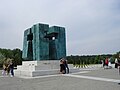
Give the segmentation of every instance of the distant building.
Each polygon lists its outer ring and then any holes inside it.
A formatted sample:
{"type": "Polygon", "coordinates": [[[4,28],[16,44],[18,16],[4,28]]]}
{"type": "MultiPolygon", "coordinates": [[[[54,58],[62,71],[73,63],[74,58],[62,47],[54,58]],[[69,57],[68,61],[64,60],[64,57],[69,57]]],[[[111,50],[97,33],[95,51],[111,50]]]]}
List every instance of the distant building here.
{"type": "Polygon", "coordinates": [[[66,41],[65,28],[63,27],[55,26],[49,27],[49,25],[47,24],[39,24],[41,23],[34,25],[30,28],[26,30],[25,30],[24,34],[23,49],[22,58],[25,60],[31,61],[31,60],[35,61],[33,60],[57,60],[63,57],[66,57],[66,41]]]}

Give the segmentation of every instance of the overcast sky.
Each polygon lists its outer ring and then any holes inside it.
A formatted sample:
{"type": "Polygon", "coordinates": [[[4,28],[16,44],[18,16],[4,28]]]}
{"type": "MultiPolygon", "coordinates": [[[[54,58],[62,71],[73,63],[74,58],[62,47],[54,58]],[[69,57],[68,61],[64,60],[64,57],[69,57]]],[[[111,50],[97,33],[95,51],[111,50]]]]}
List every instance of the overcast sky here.
{"type": "Polygon", "coordinates": [[[66,39],[67,46],[66,44],[67,50],[67,55],[81,55],[102,54],[106,54],[115,53],[119,51],[120,51],[120,0],[0,0],[0,48],[6,48],[10,49],[19,48],[22,50],[23,44],[23,36],[24,30],[25,30],[35,24],[40,23],[48,24],[51,26],[56,25],[61,26],[66,28],[66,39]]]}

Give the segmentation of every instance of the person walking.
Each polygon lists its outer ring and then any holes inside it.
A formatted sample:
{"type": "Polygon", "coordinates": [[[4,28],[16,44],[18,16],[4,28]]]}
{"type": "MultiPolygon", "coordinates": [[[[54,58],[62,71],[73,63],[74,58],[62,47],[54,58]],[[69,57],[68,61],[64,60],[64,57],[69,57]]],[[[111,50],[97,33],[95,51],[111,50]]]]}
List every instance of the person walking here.
{"type": "Polygon", "coordinates": [[[115,62],[115,68],[118,68],[118,59],[116,57],[115,62]]]}
{"type": "Polygon", "coordinates": [[[67,73],[69,73],[69,69],[67,60],[64,59],[65,71],[65,73],[69,74],[67,73]],[[67,69],[67,70],[66,71],[66,69],[67,69]]]}
{"type": "Polygon", "coordinates": [[[120,76],[120,55],[119,53],[118,64],[118,70],[120,76]]]}
{"type": "Polygon", "coordinates": [[[10,72],[11,75],[9,76],[14,77],[14,66],[12,61],[10,61],[9,65],[10,71],[10,72]]]}
{"type": "Polygon", "coordinates": [[[106,69],[108,69],[108,64],[109,62],[107,57],[105,61],[106,69]]]}

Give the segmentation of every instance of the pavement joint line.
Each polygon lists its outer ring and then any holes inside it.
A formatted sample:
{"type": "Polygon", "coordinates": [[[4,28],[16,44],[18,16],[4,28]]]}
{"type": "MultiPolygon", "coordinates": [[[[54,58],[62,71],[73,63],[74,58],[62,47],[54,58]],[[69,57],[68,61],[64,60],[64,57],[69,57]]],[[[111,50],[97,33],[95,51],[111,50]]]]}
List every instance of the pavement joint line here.
{"type": "Polygon", "coordinates": [[[41,76],[31,77],[23,76],[19,76],[19,78],[29,79],[42,78],[52,77],[59,76],[63,76],[59,74],[54,74],[56,75],[49,75],[41,76]]]}
{"type": "Polygon", "coordinates": [[[91,71],[80,71],[82,72],[70,73],[73,74],[78,74],[87,73],[91,71]]]}
{"type": "MultiPolygon", "coordinates": [[[[64,76],[66,74],[57,74],[53,75],[48,75],[42,76],[30,77],[23,76],[19,76],[19,78],[29,79],[38,78],[44,78],[49,77],[60,76],[64,76]]],[[[91,72],[89,71],[82,71],[75,73],[70,73],[73,74],[86,73],[91,72]]]]}
{"type": "MultiPolygon", "coordinates": [[[[29,79],[40,78],[52,77],[57,76],[64,76],[64,74],[57,74],[53,75],[49,75],[39,76],[34,77],[24,76],[14,76],[16,77],[25,79],[29,79]]],[[[82,71],[75,73],[70,73],[73,74],[86,73],[90,71],[82,71]]],[[[9,76],[0,76],[1,77],[11,77],[9,76]]]]}
{"type": "MultiPolygon", "coordinates": [[[[56,75],[51,75],[39,76],[34,77],[24,76],[14,76],[18,78],[29,79],[40,78],[53,77],[58,76],[62,76],[62,74],[54,74],[56,75]]],[[[6,77],[6,78],[11,76],[0,76],[1,77],[6,77]]],[[[13,78],[14,78],[14,77],[13,76],[13,78]]]]}
{"type": "Polygon", "coordinates": [[[95,77],[87,76],[77,75],[67,74],[63,75],[66,76],[78,78],[81,78],[94,80],[102,81],[113,82],[120,83],[120,80],[113,79],[105,78],[95,77]]]}

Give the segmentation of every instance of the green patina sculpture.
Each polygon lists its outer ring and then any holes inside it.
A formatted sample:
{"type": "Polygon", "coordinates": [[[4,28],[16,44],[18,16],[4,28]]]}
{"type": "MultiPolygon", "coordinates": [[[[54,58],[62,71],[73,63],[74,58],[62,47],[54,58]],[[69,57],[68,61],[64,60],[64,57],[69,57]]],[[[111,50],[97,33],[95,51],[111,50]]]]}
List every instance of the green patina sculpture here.
{"type": "Polygon", "coordinates": [[[65,29],[64,27],[60,27],[56,26],[49,27],[49,25],[47,24],[39,24],[41,23],[34,25],[30,28],[26,30],[25,29],[24,36],[23,49],[22,58],[25,60],[33,61],[36,60],[58,60],[63,57],[66,57],[66,44],[65,29]]]}

